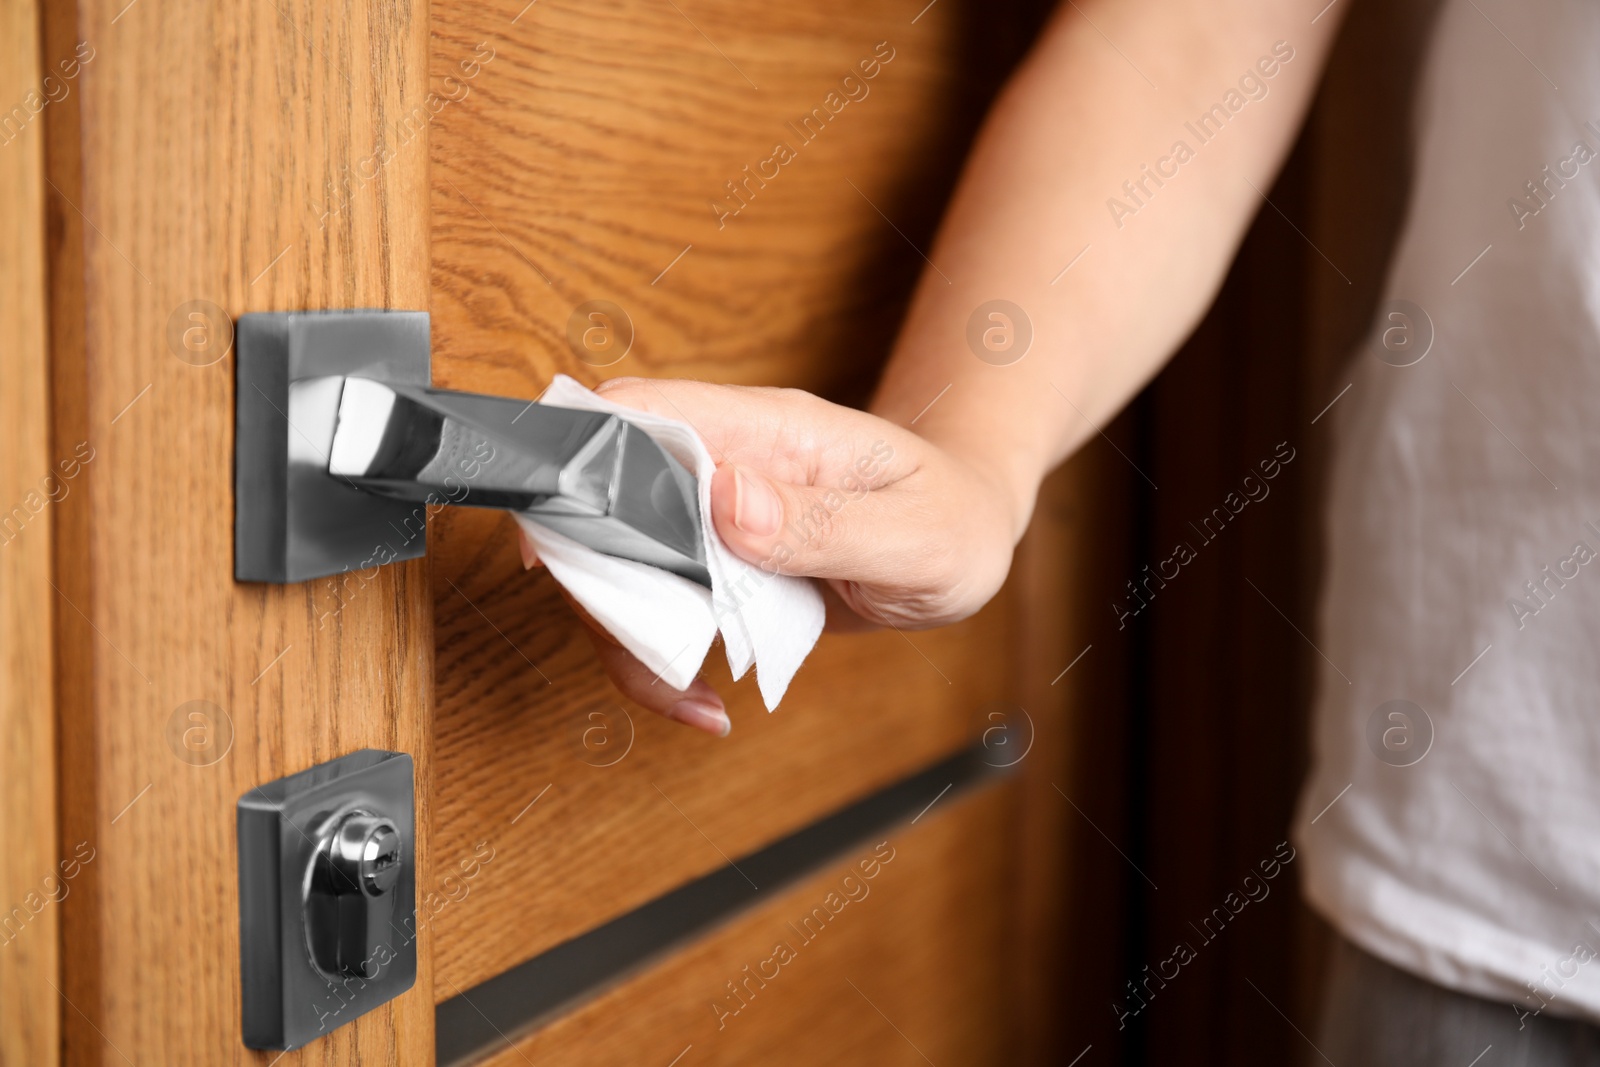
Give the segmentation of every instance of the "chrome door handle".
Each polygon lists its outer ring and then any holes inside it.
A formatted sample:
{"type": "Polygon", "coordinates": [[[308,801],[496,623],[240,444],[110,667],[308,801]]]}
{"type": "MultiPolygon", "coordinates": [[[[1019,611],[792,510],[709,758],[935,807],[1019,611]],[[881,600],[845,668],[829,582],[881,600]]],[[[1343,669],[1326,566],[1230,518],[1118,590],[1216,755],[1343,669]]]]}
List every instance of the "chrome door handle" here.
{"type": "Polygon", "coordinates": [[[710,587],[694,476],[648,435],[614,415],[545,406],[519,400],[387,383],[353,376],[344,380],[328,473],[369,491],[404,500],[497,508],[533,514],[540,523],[604,553],[661,567],[710,587]]]}
{"type": "Polygon", "coordinates": [[[251,581],[294,582],[419,556],[425,551],[426,508],[447,505],[491,507],[531,514],[542,524],[603,553],[657,566],[710,587],[695,477],[649,436],[616,416],[428,387],[428,315],[418,312],[360,311],[269,313],[242,315],[237,327],[235,530],[237,579],[251,581]]]}

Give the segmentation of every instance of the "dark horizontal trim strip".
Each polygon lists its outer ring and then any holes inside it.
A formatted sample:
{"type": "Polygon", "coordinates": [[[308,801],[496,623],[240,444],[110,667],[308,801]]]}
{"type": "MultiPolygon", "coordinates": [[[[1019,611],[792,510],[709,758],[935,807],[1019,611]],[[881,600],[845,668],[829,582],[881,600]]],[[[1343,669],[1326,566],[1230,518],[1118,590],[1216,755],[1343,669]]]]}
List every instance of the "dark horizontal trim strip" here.
{"type": "Polygon", "coordinates": [[[995,753],[976,744],[950,758],[840,810],[728,866],[710,873],[440,1003],[436,1010],[436,1061],[439,1067],[453,1067],[484,1056],[513,1035],[588,998],[623,975],[733,915],[757,905],[819,869],[883,829],[918,814],[948,791],[951,797],[1007,772],[984,761],[995,753]]]}

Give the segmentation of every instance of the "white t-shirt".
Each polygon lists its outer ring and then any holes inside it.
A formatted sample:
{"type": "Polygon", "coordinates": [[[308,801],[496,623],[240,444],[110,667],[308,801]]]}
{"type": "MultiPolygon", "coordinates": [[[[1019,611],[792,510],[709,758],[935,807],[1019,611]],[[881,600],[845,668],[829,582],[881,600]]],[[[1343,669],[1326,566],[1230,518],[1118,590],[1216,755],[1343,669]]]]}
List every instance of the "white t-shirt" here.
{"type": "Polygon", "coordinates": [[[1600,4],[1571,0],[1446,0],[1438,16],[1420,92],[1414,188],[1379,327],[1388,333],[1352,358],[1350,391],[1332,408],[1337,444],[1326,523],[1329,558],[1316,641],[1322,654],[1312,775],[1301,797],[1295,829],[1308,899],[1349,939],[1381,958],[1442,985],[1547,1013],[1600,1020],[1600,4]]]}

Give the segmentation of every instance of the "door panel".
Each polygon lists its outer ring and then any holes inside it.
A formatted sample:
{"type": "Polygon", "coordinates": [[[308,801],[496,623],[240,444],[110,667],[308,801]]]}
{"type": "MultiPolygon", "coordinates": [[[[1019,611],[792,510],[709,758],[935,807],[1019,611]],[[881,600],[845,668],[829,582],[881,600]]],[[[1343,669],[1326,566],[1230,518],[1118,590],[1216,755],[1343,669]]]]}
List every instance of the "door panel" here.
{"type": "MultiPolygon", "coordinates": [[[[75,70],[0,162],[7,215],[0,283],[5,389],[0,399],[0,507],[71,458],[70,485],[0,558],[0,723],[6,739],[3,907],[63,858],[76,860],[68,885],[0,959],[0,1064],[432,1063],[435,1004],[936,763],[995,730],[993,704],[1024,699],[1037,717],[1039,749],[1008,783],[949,798],[890,837],[898,858],[782,984],[714,1039],[708,997],[745,964],[770,954],[771,925],[844,877],[837,863],[543,1027],[526,1049],[565,1063],[631,1058],[682,1039],[727,1062],[1009,1062],[1041,1040],[1017,973],[1043,973],[1059,878],[1060,808],[1050,787],[1064,744],[1064,618],[1053,588],[1017,581],[979,617],[945,631],[822,640],[777,714],[762,711],[752,678],[732,684],[714,651],[706,675],[727,692],[736,732],[720,742],[621,706],[548,575],[523,573],[506,518],[463,509],[433,519],[429,559],[293,586],[233,581],[233,320],[247,311],[392,307],[432,312],[435,385],[532,398],[560,371],[589,383],[623,373],[796,386],[859,403],[876,375],[974,124],[1005,61],[1006,12],[838,0],[793,10],[718,0],[349,2],[88,0],[31,7],[0,0],[5,92],[14,96],[70,56],[75,70]],[[415,759],[419,918],[418,982],[408,993],[294,1053],[251,1053],[240,1042],[236,802],[248,789],[370,745],[415,759]],[[615,363],[584,346],[582,304],[607,300],[632,342],[615,363]]],[[[1010,719],[1002,743],[1035,744],[1034,723],[1010,719]]]]}
{"type": "Polygon", "coordinates": [[[916,22],[899,2],[836,0],[798,6],[753,5],[739,0],[558,2],[440,0],[432,9],[434,77],[455,78],[462,88],[432,123],[435,376],[440,385],[533,395],[559,370],[587,380],[623,374],[698,376],[718,381],[795,385],[826,393],[870,382],[898,322],[899,305],[924,263],[902,232],[923,245],[959,161],[984,69],[956,4],[916,22]],[[634,323],[635,339],[625,359],[602,370],[576,356],[566,336],[574,306],[590,300],[614,300],[634,323]],[[484,47],[496,57],[469,79],[460,65],[484,47]],[[762,168],[779,141],[790,145],[794,159],[762,168]],[[795,132],[814,109],[828,116],[829,100],[840,112],[795,132]]]}
{"type": "MultiPolygon", "coordinates": [[[[556,372],[588,382],[625,374],[795,386],[856,400],[875,376],[925,247],[982,94],[984,57],[958,4],[921,19],[898,3],[834,0],[798,9],[715,0],[683,4],[636,0],[608,3],[437,0],[432,9],[434,81],[453,90],[431,125],[434,378],[450,387],[534,398],[556,372]],[[568,335],[580,304],[611,301],[633,340],[614,364],[568,335]]],[[[1007,696],[1011,603],[1004,597],[973,621],[941,632],[822,640],[778,712],[765,715],[751,679],[732,686],[714,649],[706,673],[728,693],[735,732],[721,743],[621,707],[547,575],[522,573],[509,523],[496,516],[454,512],[435,523],[439,856],[470,856],[478,840],[491,841],[498,857],[461,899],[440,911],[436,995],[442,1000],[969,744],[982,727],[982,706],[1007,696]]]]}
{"type": "Polygon", "coordinates": [[[729,684],[725,664],[712,664],[706,675],[727,694],[735,731],[725,740],[706,737],[619,703],[549,577],[524,575],[508,531],[493,526],[474,570],[438,583],[437,787],[434,844],[444,872],[486,840],[496,856],[462,892],[436,916],[437,997],[441,1000],[761,846],[968,744],[985,725],[977,712],[992,696],[994,665],[1007,662],[1004,602],[967,625],[929,634],[825,638],[775,714],[765,714],[752,680],[729,684]]]}
{"type": "Polygon", "coordinates": [[[55,510],[54,583],[62,773],[60,850],[70,857],[80,841],[93,850],[61,904],[63,967],[60,1002],[68,1064],[424,1063],[432,1048],[430,937],[424,928],[415,989],[296,1054],[254,1054],[241,1046],[235,805],[246,789],[367,745],[406,751],[415,758],[422,822],[431,788],[432,613],[425,563],[385,567],[353,592],[331,581],[268,588],[233,581],[232,478],[233,372],[225,341],[230,316],[269,309],[427,306],[426,153],[416,144],[357,180],[426,90],[426,10],[376,2],[331,5],[293,0],[256,5],[90,0],[44,6],[46,61],[88,49],[68,95],[47,106],[54,459],[87,442],[94,451],[55,510]]]}
{"type": "Polygon", "coordinates": [[[1016,1062],[1014,1016],[1017,982],[1009,951],[1016,916],[1009,905],[1018,860],[1012,828],[1018,796],[1015,782],[988,787],[936,809],[913,825],[898,826],[848,851],[841,861],[597,998],[479,1062],[485,1067],[626,1062],[716,1064],[1007,1064],[1016,1062]],[[893,856],[869,881],[859,865],[876,855],[893,856]]]}

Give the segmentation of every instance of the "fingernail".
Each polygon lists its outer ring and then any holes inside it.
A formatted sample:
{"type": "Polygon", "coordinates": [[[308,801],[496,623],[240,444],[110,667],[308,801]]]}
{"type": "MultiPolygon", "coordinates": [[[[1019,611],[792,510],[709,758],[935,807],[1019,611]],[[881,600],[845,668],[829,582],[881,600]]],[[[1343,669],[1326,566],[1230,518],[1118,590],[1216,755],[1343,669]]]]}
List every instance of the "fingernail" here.
{"type": "Polygon", "coordinates": [[[754,536],[764,537],[773,535],[778,531],[782,518],[782,506],[774,489],[760,476],[746,473],[743,469],[735,468],[735,495],[734,522],[739,529],[754,536]]]}
{"type": "Polygon", "coordinates": [[[671,707],[668,712],[668,717],[684,724],[719,737],[726,737],[731,732],[731,722],[725,711],[716,705],[705,701],[693,699],[684,699],[671,707]]]}
{"type": "Polygon", "coordinates": [[[519,548],[522,562],[525,570],[530,569],[535,566],[538,561],[535,549],[525,533],[519,532],[519,548]]]}

